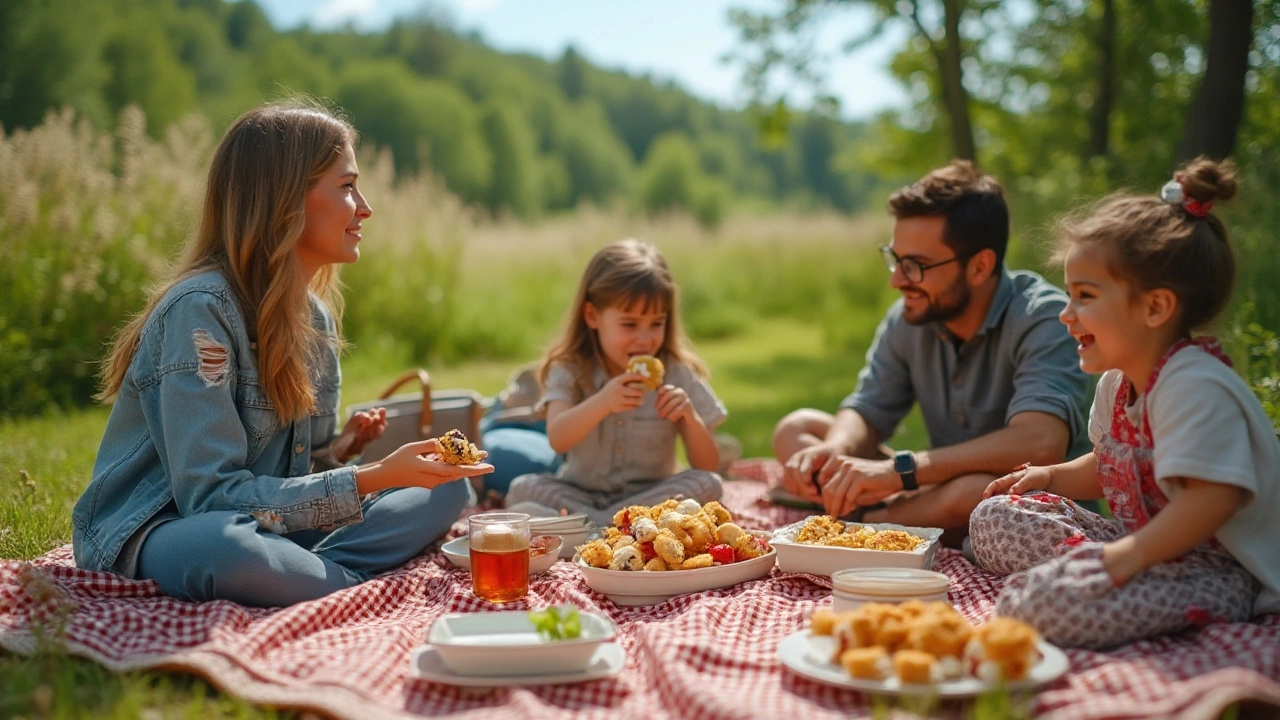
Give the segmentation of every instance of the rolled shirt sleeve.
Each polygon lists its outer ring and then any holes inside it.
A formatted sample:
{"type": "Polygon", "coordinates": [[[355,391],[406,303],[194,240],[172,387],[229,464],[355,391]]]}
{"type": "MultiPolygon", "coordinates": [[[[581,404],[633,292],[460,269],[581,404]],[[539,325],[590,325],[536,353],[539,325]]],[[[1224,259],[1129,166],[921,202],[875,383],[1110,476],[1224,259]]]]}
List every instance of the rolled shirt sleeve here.
{"type": "Polygon", "coordinates": [[[1085,435],[1086,402],[1089,380],[1080,370],[1075,341],[1057,317],[1065,303],[1059,298],[1040,298],[1029,309],[1030,321],[1016,343],[1013,382],[1014,387],[1006,415],[1006,421],[1022,412],[1040,412],[1052,415],[1067,423],[1072,438],[1080,438],[1085,435]]]}
{"type": "Polygon", "coordinates": [[[906,322],[902,319],[902,301],[898,300],[891,308],[879,324],[854,389],[840,404],[840,409],[853,409],[879,433],[881,439],[889,438],[915,402],[915,392],[907,357],[895,344],[897,327],[906,322]]]}

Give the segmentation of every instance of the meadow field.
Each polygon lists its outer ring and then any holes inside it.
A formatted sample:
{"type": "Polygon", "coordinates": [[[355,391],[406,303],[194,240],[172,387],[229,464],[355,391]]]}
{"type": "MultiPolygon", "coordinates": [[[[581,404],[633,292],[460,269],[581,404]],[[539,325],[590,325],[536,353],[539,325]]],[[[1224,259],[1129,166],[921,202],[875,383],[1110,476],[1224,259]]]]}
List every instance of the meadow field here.
{"type": "MultiPolygon", "coordinates": [[[[712,232],[685,215],[641,219],[623,207],[582,209],[533,224],[477,217],[430,176],[394,177],[389,157],[364,153],[361,183],[376,213],[365,225],[361,261],[343,271],[347,302],[344,327],[352,346],[344,362],[343,403],[369,399],[405,367],[426,366],[438,387],[469,387],[493,395],[516,365],[536,358],[562,321],[586,259],[601,244],[630,235],[647,239],[663,249],[683,290],[683,320],[731,416],[721,429],[739,437],[748,456],[767,455],[772,425],[787,411],[804,405],[831,409],[851,390],[877,323],[895,296],[875,248],[888,238],[891,224],[879,211],[855,217],[835,213],[737,210],[712,232]]],[[[144,134],[141,116],[128,117],[113,134],[99,134],[68,115],[57,115],[35,130],[0,137],[0,296],[0,559],[30,559],[71,540],[70,509],[88,481],[108,410],[89,403],[95,366],[113,329],[143,305],[147,286],[159,276],[191,230],[212,135],[198,120],[176,125],[158,141],[144,134]]],[[[279,714],[223,697],[199,679],[154,673],[115,674],[64,654],[54,627],[39,656],[27,658],[0,653],[0,717],[275,717],[279,714]]],[[[1257,303],[1239,304],[1226,327],[1241,368],[1275,414],[1280,389],[1276,337],[1258,317],[1257,303]]],[[[1046,224],[1024,217],[1015,226],[1013,264],[1036,268],[1046,224]]],[[[1264,271],[1276,261],[1246,245],[1242,295],[1275,298],[1264,271]]],[[[917,448],[927,441],[914,413],[892,443],[917,448]]],[[[1262,238],[1261,226],[1250,226],[1243,238],[1262,238]]]]}

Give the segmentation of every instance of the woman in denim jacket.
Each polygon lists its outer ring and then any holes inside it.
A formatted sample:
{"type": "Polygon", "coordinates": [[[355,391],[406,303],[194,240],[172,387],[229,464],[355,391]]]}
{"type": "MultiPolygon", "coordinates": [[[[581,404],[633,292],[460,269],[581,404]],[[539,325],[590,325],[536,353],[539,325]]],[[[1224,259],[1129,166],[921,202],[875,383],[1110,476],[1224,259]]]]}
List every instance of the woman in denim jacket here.
{"type": "Polygon", "coordinates": [[[406,444],[377,464],[345,465],[386,428],[383,410],[355,415],[337,433],[341,301],[336,280],[337,265],[358,260],[361,224],[372,212],[356,185],[355,130],[322,108],[298,102],[255,109],[236,120],[222,140],[211,163],[200,228],[173,276],[154,293],[146,309],[120,332],[104,365],[102,399],[114,402],[89,485],[73,511],[74,551],[79,567],[156,580],[165,594],[185,600],[225,599],[256,606],[289,605],[350,587],[408,560],[446,533],[468,500],[467,484],[456,480],[492,471],[490,465],[455,466],[435,461],[436,440],[406,444]]]}

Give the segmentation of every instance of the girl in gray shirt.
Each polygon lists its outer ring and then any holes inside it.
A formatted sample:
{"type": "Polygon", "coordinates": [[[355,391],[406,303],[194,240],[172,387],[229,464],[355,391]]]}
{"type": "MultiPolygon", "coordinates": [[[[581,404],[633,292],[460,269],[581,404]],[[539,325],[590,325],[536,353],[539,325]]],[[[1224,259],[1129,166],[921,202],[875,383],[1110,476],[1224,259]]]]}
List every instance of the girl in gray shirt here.
{"type": "Polygon", "coordinates": [[[557,474],[528,474],[513,480],[507,503],[538,514],[556,514],[561,510],[586,513],[598,526],[610,524],[615,513],[630,505],[653,505],[678,495],[705,503],[720,498],[719,454],[712,431],[728,414],[708,384],[706,368],[687,345],[678,321],[678,291],[666,262],[654,246],[634,240],[623,240],[604,247],[591,259],[581,281],[564,332],[545,357],[539,372],[544,391],[539,405],[546,408],[551,448],[568,456],[557,474]],[[631,357],[639,355],[656,356],[666,369],[663,381],[655,390],[644,389],[645,375],[626,370],[631,357]],[[676,463],[676,437],[682,440],[691,469],[679,472],[676,463]]]}

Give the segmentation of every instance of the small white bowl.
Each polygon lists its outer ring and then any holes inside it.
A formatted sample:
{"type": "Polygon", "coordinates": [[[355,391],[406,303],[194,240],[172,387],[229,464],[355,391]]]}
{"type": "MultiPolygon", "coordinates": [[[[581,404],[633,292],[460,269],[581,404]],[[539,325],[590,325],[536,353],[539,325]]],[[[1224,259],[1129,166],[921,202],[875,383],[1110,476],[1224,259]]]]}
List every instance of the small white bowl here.
{"type": "MultiPolygon", "coordinates": [[[[468,536],[462,536],[442,544],[441,549],[446,558],[454,565],[463,569],[470,570],[469,540],[468,536]]],[[[559,537],[555,537],[556,542],[551,545],[546,552],[538,555],[532,555],[530,559],[530,576],[547,571],[558,560],[561,555],[563,545],[559,537]]]]}
{"type": "Polygon", "coordinates": [[[536,632],[526,611],[485,612],[443,615],[434,622],[426,639],[450,670],[461,675],[495,677],[507,677],[527,675],[547,675],[581,672],[588,666],[601,644],[614,639],[617,634],[616,626],[608,617],[599,614],[580,610],[581,638],[561,640],[545,640],[536,632]]]}
{"type": "Polygon", "coordinates": [[[912,551],[890,551],[848,548],[802,544],[794,541],[808,519],[775,529],[772,541],[777,553],[778,568],[784,572],[807,573],[819,575],[829,575],[841,569],[864,567],[900,567],[927,570],[931,569],[939,547],[939,541],[943,531],[938,528],[927,528],[904,526],[893,524],[865,524],[876,530],[902,530],[924,539],[925,543],[912,551]]]}
{"type": "Polygon", "coordinates": [[[591,540],[596,529],[594,524],[588,524],[574,529],[542,530],[531,527],[531,536],[547,535],[559,537],[563,541],[559,551],[559,557],[568,560],[572,560],[577,552],[576,547],[585,544],[591,540]]]}

